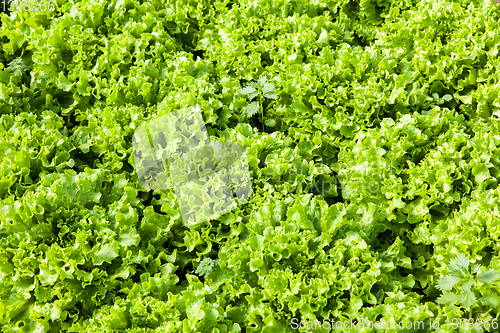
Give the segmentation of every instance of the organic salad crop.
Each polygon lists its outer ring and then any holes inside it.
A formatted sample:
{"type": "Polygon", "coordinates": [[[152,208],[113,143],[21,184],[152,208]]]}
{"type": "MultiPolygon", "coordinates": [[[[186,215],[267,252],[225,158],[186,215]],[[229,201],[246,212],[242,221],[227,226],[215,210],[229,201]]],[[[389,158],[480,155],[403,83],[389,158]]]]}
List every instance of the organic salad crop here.
{"type": "MultiPolygon", "coordinates": [[[[0,332],[321,332],[341,330],[353,332],[495,332],[499,330],[500,286],[500,6],[491,0],[88,0],[4,0],[0,15],[0,332]],[[206,139],[208,155],[199,155],[199,168],[233,162],[228,156],[239,156],[249,176],[239,184],[228,170],[214,176],[220,184],[205,182],[186,196],[174,179],[172,187],[160,187],[172,177],[191,177],[192,167],[177,160],[179,174],[140,173],[139,166],[152,167],[141,152],[134,150],[134,140],[145,126],[161,126],[160,118],[193,107],[201,111],[203,132],[190,133],[191,119],[177,119],[183,138],[206,139]],[[227,211],[207,199],[211,192],[237,195],[240,184],[251,186],[247,196],[227,211]],[[140,179],[144,177],[158,185],[147,189],[140,179]],[[201,223],[185,224],[188,209],[190,218],[201,223]],[[206,213],[220,207],[220,216],[206,213]]],[[[144,130],[142,145],[152,144],[154,155],[166,165],[164,153],[177,144],[166,130],[152,135],[144,130]]]]}

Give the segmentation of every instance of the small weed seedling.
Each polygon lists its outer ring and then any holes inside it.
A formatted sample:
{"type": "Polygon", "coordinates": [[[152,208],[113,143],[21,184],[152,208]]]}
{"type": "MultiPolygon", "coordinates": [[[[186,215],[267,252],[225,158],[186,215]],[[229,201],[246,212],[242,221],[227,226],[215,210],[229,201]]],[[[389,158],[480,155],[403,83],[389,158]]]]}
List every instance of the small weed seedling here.
{"type": "Polygon", "coordinates": [[[436,286],[440,291],[445,291],[437,300],[438,304],[449,305],[459,304],[469,311],[469,318],[472,318],[472,309],[481,302],[484,304],[493,308],[497,308],[500,304],[500,296],[492,288],[492,283],[500,279],[500,275],[497,271],[492,269],[485,271],[481,265],[477,265],[471,266],[468,258],[464,254],[459,254],[456,258],[450,261],[449,268],[450,274],[440,277],[436,286]],[[481,296],[478,300],[476,290],[481,296]]]}
{"type": "Polygon", "coordinates": [[[272,82],[267,82],[267,77],[263,76],[257,82],[253,82],[249,83],[246,87],[242,89],[240,93],[247,96],[250,102],[251,101],[256,98],[256,100],[247,105],[245,109],[247,117],[250,118],[256,114],[260,111],[261,115],[261,121],[264,130],[264,124],[270,127],[274,127],[276,124],[276,120],[264,116],[263,111],[263,103],[265,99],[272,99],[274,100],[278,98],[278,96],[274,90],[275,86],[272,82]]]}

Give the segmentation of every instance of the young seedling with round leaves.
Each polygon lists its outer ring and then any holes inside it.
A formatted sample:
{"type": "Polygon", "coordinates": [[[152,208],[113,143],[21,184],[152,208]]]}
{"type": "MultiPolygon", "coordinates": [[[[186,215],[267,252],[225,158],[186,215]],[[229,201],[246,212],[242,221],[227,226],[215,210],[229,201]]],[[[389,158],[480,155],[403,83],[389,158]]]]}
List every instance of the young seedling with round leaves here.
{"type": "Polygon", "coordinates": [[[200,263],[195,272],[197,274],[200,276],[205,276],[205,277],[209,275],[214,271],[218,269],[218,266],[220,262],[220,260],[213,260],[210,258],[204,258],[200,263]]]}
{"type": "Polygon", "coordinates": [[[491,290],[491,284],[500,279],[500,273],[492,269],[488,270],[484,270],[482,266],[477,264],[472,267],[469,260],[464,254],[459,254],[456,258],[450,261],[449,268],[450,274],[440,277],[436,285],[439,290],[445,291],[437,300],[438,304],[449,305],[454,305],[458,303],[469,311],[469,318],[472,318],[472,308],[477,305],[479,301],[493,308],[498,308],[500,304],[500,296],[495,291],[491,290]],[[478,300],[473,287],[482,295],[478,300]]]}
{"type": "Polygon", "coordinates": [[[275,91],[275,85],[271,82],[267,82],[267,77],[263,76],[256,82],[251,82],[244,88],[239,93],[243,95],[246,95],[249,101],[252,101],[246,106],[245,110],[247,117],[250,118],[256,114],[260,111],[261,115],[261,120],[264,131],[264,124],[270,127],[274,127],[276,124],[276,120],[264,116],[263,111],[263,103],[265,99],[271,99],[275,100],[279,97],[275,91]]]}

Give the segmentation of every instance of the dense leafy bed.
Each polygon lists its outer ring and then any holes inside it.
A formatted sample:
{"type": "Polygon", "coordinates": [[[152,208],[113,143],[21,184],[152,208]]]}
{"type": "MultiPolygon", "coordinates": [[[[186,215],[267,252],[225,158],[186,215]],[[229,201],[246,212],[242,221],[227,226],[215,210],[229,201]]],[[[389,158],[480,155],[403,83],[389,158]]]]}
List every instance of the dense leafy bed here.
{"type": "Polygon", "coordinates": [[[432,321],[469,317],[491,321],[498,316],[498,289],[491,274],[500,269],[500,191],[497,178],[500,174],[500,56],[500,31],[498,6],[490,1],[258,0],[234,2],[229,0],[133,1],[57,1],[56,12],[1,14],[0,34],[0,325],[2,332],[106,332],[115,330],[177,332],[290,332],[290,318],[352,320],[432,321]],[[132,135],[139,126],[156,117],[192,105],[201,106],[210,136],[215,140],[235,142],[247,147],[254,194],[246,204],[211,222],[185,228],[172,191],[144,190],[138,183],[132,156],[132,135]],[[460,285],[452,267],[479,264],[488,270],[466,287],[469,298],[460,300],[460,285]],[[256,90],[266,79],[267,89],[256,90]]]}

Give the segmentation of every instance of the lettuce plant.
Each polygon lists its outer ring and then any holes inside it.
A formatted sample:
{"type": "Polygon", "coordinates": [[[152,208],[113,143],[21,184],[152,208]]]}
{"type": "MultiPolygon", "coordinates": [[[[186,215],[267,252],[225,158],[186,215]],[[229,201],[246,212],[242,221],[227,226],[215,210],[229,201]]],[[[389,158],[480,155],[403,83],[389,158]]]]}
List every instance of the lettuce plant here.
{"type": "MultiPolygon", "coordinates": [[[[229,0],[129,0],[71,1],[55,0],[53,10],[0,12],[0,332],[292,332],[291,317],[311,322],[328,318],[339,322],[364,321],[425,322],[424,332],[434,332],[429,323],[467,316],[487,323],[499,317],[500,225],[497,218],[500,207],[500,10],[492,0],[340,0],[336,1],[276,0],[233,1],[229,0]],[[207,144],[237,144],[245,154],[251,195],[235,209],[192,226],[183,224],[183,207],[175,187],[142,187],[133,146],[134,134],[147,124],[190,106],[200,106],[207,144]]],[[[153,140],[156,157],[177,144],[160,128],[153,140]]],[[[201,138],[191,119],[183,119],[179,140],[201,138]]],[[[195,218],[201,206],[210,206],[203,189],[187,201],[195,218]]],[[[188,173],[194,168],[180,160],[178,167],[188,173]]],[[[359,328],[356,332],[371,332],[371,328],[359,328]]],[[[154,169],[145,158],[144,168],[154,169]]]]}

